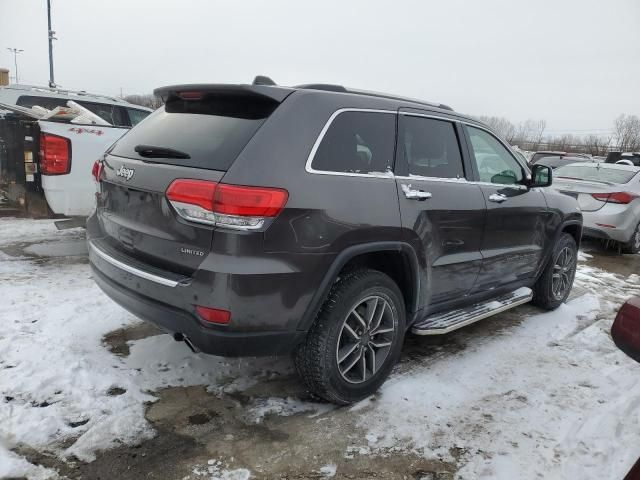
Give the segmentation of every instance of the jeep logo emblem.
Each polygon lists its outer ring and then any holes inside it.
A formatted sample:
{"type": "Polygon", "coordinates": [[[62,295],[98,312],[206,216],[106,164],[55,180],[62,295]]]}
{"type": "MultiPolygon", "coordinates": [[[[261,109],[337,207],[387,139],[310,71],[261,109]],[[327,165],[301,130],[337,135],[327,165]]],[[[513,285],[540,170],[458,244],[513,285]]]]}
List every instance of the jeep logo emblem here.
{"type": "Polygon", "coordinates": [[[123,177],[126,181],[130,180],[133,176],[135,172],[135,170],[131,168],[128,168],[124,166],[121,166],[116,172],[116,176],[123,177]]]}

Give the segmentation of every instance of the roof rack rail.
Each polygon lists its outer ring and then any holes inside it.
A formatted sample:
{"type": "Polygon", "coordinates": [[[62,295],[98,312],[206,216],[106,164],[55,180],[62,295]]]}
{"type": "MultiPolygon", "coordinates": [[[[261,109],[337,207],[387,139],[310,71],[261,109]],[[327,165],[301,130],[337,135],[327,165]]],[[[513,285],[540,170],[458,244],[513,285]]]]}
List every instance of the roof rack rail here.
{"type": "Polygon", "coordinates": [[[412,98],[400,96],[377,92],[371,91],[350,89],[346,91],[349,92],[347,93],[366,95],[375,97],[409,102],[418,104],[442,109],[452,111],[454,110],[451,107],[445,104],[429,102],[412,98]]]}
{"type": "Polygon", "coordinates": [[[382,93],[370,91],[353,89],[348,89],[341,85],[329,84],[305,84],[292,87],[294,88],[319,90],[342,93],[347,93],[359,95],[363,95],[386,99],[403,101],[437,108],[445,110],[454,111],[451,107],[445,104],[428,102],[421,100],[382,93]]]}
{"type": "Polygon", "coordinates": [[[319,83],[317,84],[306,84],[294,86],[294,88],[303,89],[321,90],[326,91],[337,92],[342,93],[346,93],[349,91],[345,87],[341,85],[331,84],[323,84],[319,83]]]}

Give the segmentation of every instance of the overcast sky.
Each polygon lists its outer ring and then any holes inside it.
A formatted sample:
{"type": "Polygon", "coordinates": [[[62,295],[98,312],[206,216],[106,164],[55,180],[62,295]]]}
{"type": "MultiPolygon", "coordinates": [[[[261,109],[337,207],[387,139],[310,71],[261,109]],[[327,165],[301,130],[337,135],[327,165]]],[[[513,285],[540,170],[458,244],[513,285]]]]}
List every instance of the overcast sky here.
{"type": "MultiPolygon", "coordinates": [[[[446,103],[463,113],[504,116],[512,120],[547,119],[547,132],[605,132],[619,113],[640,114],[640,0],[341,0],[200,1],[192,0],[52,0],[53,26],[59,40],[54,43],[55,81],[63,87],[112,94],[146,93],[161,85],[193,82],[250,83],[256,74],[266,74],[282,85],[316,82],[334,83],[446,103]]],[[[21,83],[46,85],[48,78],[46,0],[0,0],[0,65],[13,69],[13,56],[5,47],[24,48],[17,61],[21,83]]]]}

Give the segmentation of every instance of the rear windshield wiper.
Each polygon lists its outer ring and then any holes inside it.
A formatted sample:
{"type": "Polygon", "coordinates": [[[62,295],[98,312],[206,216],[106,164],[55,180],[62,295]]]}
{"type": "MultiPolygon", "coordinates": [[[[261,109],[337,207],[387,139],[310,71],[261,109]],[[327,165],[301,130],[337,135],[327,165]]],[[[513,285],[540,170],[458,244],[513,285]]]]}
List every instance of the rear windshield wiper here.
{"type": "Polygon", "coordinates": [[[156,146],[146,145],[137,145],[134,149],[138,154],[144,157],[149,158],[166,158],[189,159],[191,158],[189,154],[181,151],[169,148],[156,146]]]}

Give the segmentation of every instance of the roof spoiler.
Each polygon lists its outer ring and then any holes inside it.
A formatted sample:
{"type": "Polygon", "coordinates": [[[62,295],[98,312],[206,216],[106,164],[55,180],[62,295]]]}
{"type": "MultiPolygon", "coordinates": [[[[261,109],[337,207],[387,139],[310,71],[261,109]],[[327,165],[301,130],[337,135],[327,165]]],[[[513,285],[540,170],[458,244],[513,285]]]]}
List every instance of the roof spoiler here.
{"type": "Polygon", "coordinates": [[[295,90],[290,88],[276,86],[263,83],[255,84],[256,80],[261,79],[271,80],[266,77],[256,77],[253,85],[239,84],[190,84],[161,87],[154,90],[154,95],[158,96],[165,102],[172,96],[178,97],[180,93],[189,92],[196,92],[217,94],[223,96],[249,96],[262,97],[280,103],[295,90]]]}

